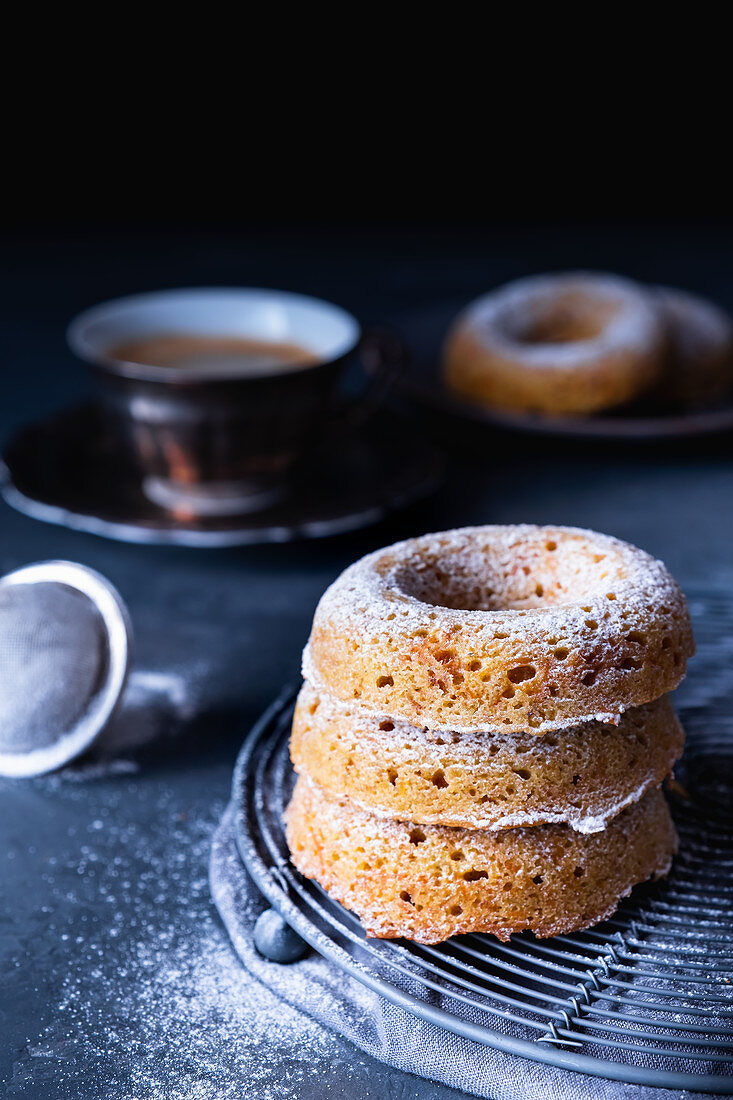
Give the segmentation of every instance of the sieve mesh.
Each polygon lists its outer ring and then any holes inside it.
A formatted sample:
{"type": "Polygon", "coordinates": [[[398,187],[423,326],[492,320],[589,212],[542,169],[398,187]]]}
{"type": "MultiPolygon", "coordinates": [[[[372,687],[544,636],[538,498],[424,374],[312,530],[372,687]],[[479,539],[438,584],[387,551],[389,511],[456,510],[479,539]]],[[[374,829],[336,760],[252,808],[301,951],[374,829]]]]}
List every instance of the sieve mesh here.
{"type": "Polygon", "coordinates": [[[72,562],[54,561],[33,564],[0,578],[0,775],[33,776],[61,766],[86,749],[103,728],[114,709],[124,688],[130,659],[131,629],[127,613],[118,593],[105,578],[90,569],[72,562]]]}
{"type": "Polygon", "coordinates": [[[19,753],[50,745],[77,725],[96,693],[108,663],[106,634],[101,616],[89,599],[74,589],[56,583],[43,582],[0,588],[0,751],[19,753]]]}

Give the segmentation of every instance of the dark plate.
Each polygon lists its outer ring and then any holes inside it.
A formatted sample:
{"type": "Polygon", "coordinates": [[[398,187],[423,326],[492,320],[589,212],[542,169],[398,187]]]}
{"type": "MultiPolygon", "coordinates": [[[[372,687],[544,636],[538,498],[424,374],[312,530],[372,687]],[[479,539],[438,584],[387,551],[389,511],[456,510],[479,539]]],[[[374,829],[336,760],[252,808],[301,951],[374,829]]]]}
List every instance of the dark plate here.
{"type": "Polygon", "coordinates": [[[581,439],[654,440],[709,435],[733,430],[733,396],[728,396],[725,406],[700,410],[682,411],[647,402],[625,407],[609,414],[579,417],[558,417],[504,412],[469,403],[454,396],[443,386],[440,374],[441,347],[450,325],[466,302],[455,302],[449,305],[443,304],[400,317],[397,325],[411,352],[412,366],[398,382],[399,389],[409,398],[435,410],[470,419],[494,428],[581,439]]]}
{"type": "Polygon", "coordinates": [[[386,413],[351,435],[339,434],[301,461],[284,497],[263,510],[245,515],[181,520],[150,501],[142,492],[139,473],[125,458],[115,438],[105,431],[96,407],[86,403],[20,430],[3,449],[0,465],[0,491],[11,506],[36,519],[127,542],[214,547],[281,542],[334,535],[369,525],[437,489],[443,475],[439,455],[408,433],[386,413]]]}

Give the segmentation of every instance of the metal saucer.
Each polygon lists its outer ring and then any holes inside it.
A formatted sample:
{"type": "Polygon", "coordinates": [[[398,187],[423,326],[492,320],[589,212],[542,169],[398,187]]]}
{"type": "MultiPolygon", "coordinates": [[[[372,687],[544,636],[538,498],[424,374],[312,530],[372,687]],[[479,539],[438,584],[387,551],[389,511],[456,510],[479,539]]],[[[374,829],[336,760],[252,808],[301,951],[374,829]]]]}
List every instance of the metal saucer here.
{"type": "Polygon", "coordinates": [[[435,491],[442,481],[442,463],[438,452],[404,430],[404,425],[386,412],[350,434],[343,432],[325,440],[299,464],[283,495],[259,510],[234,516],[208,515],[181,517],[150,500],[143,491],[140,473],[127,458],[95,405],[84,403],[20,430],[3,449],[0,465],[0,491],[10,506],[36,519],[122,541],[147,544],[169,544],[206,548],[281,542],[339,534],[369,525],[435,491]]]}

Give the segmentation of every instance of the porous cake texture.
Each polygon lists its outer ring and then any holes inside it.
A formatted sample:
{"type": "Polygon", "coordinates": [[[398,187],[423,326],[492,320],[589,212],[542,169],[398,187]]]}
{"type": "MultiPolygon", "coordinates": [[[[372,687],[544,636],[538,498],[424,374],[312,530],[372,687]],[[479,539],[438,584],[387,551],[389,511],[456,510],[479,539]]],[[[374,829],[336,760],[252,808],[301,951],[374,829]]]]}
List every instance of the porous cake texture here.
{"type": "Polygon", "coordinates": [[[662,563],[620,540],[574,528],[521,525],[466,528],[412,539],[369,555],[345,571],[321,598],[304,658],[304,682],[292,721],[291,754],[299,778],[287,815],[287,837],[296,866],[360,916],[368,935],[409,937],[429,944],[460,932],[485,931],[504,938],[526,928],[543,937],[584,927],[606,917],[637,882],[666,873],[676,846],[675,832],[659,787],[682,752],[684,735],[667,695],[680,681],[695,647],[685,598],[662,563]]]}
{"type": "Polygon", "coordinates": [[[404,936],[422,943],[437,943],[457,933],[487,932],[505,941],[513,933],[529,929],[544,937],[585,928],[609,916],[636,883],[668,873],[677,839],[663,794],[655,789],[614,819],[604,831],[585,836],[559,824],[500,830],[458,829],[432,825],[419,826],[376,817],[347,800],[328,794],[300,777],[287,812],[286,829],[294,863],[303,874],[318,881],[337,900],[358,915],[369,935],[380,937],[404,936]]]}
{"type": "Polygon", "coordinates": [[[295,770],[310,777],[326,791],[348,796],[351,801],[377,815],[416,823],[493,829],[558,822],[584,833],[600,832],[611,818],[665,779],[682,752],[684,734],[668,698],[625,712],[618,725],[592,722],[537,737],[527,733],[437,732],[394,719],[377,718],[359,708],[320,695],[306,682],[299,695],[292,728],[291,755],[295,770]]]}
{"type": "Polygon", "coordinates": [[[345,702],[356,701],[376,714],[393,716],[437,730],[504,730],[540,733],[591,720],[616,721],[626,709],[653,701],[677,686],[695,649],[684,595],[663,564],[640,550],[611,537],[573,528],[488,525],[416,538],[373,553],[348,568],[325,593],[317,608],[303,666],[304,676],[317,688],[345,702]]]}

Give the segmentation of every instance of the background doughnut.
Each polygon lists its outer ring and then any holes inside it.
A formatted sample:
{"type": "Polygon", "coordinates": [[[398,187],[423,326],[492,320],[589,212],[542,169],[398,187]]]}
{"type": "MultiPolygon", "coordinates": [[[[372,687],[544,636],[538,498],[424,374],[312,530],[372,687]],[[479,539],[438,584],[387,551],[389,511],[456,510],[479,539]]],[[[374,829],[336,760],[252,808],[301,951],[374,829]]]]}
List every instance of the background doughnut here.
{"type": "Polygon", "coordinates": [[[530,277],[505,285],[476,300],[459,315],[449,333],[443,349],[443,375],[446,386],[460,396],[477,403],[506,410],[561,415],[582,415],[624,404],[649,390],[661,373],[664,344],[662,322],[651,294],[638,284],[616,276],[581,272],[530,277]]]}
{"type": "Polygon", "coordinates": [[[661,287],[655,289],[655,297],[665,327],[666,347],[663,372],[657,388],[658,398],[686,405],[710,404],[730,390],[733,384],[733,321],[728,313],[710,301],[682,290],[661,287]]]}

